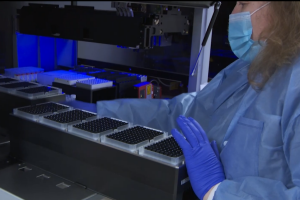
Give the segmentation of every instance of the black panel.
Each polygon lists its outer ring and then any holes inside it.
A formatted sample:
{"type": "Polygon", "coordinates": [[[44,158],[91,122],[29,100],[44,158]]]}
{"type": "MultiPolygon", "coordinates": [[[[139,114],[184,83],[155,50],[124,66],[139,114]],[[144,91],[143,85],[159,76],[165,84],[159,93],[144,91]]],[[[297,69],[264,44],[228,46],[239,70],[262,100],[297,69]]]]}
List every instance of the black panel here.
{"type": "Polygon", "coordinates": [[[52,86],[55,87],[61,88],[63,93],[70,94],[76,94],[76,86],[68,85],[60,83],[54,82],[53,81],[52,86]]]}
{"type": "Polygon", "coordinates": [[[140,37],[140,30],[142,30],[143,17],[137,17],[133,18],[125,17],[120,17],[116,15],[116,12],[112,11],[101,11],[95,10],[91,7],[75,6],[67,6],[64,8],[35,6],[24,6],[18,11],[19,15],[19,29],[20,33],[44,36],[56,37],[75,40],[86,41],[116,45],[121,45],[131,47],[135,47],[143,41],[140,37]]]}
{"type": "Polygon", "coordinates": [[[76,88],[76,100],[77,100],[90,103],[96,103],[97,101],[106,100],[113,100],[117,98],[117,90],[116,86],[112,86],[114,87],[108,87],[95,90],[90,90],[77,87],[76,88]]]}
{"type": "Polygon", "coordinates": [[[128,17],[118,16],[117,12],[113,11],[104,11],[96,10],[92,7],[76,6],[65,6],[65,8],[60,8],[56,6],[43,6],[42,4],[37,6],[30,4],[30,6],[23,6],[22,9],[18,10],[19,26],[20,33],[63,38],[74,40],[94,42],[106,44],[117,45],[142,49],[147,48],[151,48],[154,46],[151,42],[152,40],[152,36],[160,36],[166,33],[178,33],[184,35],[188,34],[182,30],[188,30],[189,26],[186,22],[187,16],[181,15],[181,11],[178,10],[176,14],[170,11],[159,16],[164,17],[164,23],[155,24],[155,18],[159,17],[154,13],[135,12],[134,17],[128,17]],[[171,20],[171,24],[167,19],[171,20]]]}
{"type": "MultiPolygon", "coordinates": [[[[22,165],[16,164],[8,165],[3,169],[0,170],[0,187],[5,190],[23,199],[34,200],[80,200],[85,199],[90,196],[95,194],[95,192],[90,190],[85,189],[76,184],[50,173],[47,171],[38,168],[27,163],[22,165]],[[64,189],[58,188],[60,187],[56,186],[64,182],[68,186],[64,189]],[[24,170],[21,169],[28,169],[24,170]]],[[[0,200],[6,200],[5,198],[0,200]]]]}
{"type": "Polygon", "coordinates": [[[148,1],[138,2],[128,1],[126,2],[138,3],[147,4],[162,5],[166,5],[179,6],[197,8],[207,8],[211,6],[216,1],[148,1]]]}
{"type": "Polygon", "coordinates": [[[145,98],[146,94],[145,96],[145,89],[144,89],[140,91],[140,95],[139,98],[145,98]]]}
{"type": "Polygon", "coordinates": [[[115,149],[105,145],[83,139],[54,128],[38,123],[11,115],[10,118],[10,128],[12,156],[39,167],[57,175],[82,184],[98,192],[116,199],[125,200],[154,200],[181,200],[184,191],[190,188],[190,182],[181,185],[180,181],[187,177],[185,165],[178,168],[173,167],[146,159],[133,154],[115,149]]]}
{"type": "Polygon", "coordinates": [[[116,84],[117,86],[118,94],[118,98],[137,98],[135,94],[134,93],[134,85],[139,83],[142,81],[138,80],[136,80],[132,81],[123,82],[116,84]]]}

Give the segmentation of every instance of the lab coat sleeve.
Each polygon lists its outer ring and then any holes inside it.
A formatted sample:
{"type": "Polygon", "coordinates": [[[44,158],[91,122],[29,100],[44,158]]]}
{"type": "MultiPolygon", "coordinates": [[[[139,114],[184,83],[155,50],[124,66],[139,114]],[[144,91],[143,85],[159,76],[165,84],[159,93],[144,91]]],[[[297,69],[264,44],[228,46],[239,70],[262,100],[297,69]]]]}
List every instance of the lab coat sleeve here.
{"type": "Polygon", "coordinates": [[[209,120],[207,108],[212,106],[216,90],[224,76],[224,70],[222,70],[211,80],[204,89],[198,92],[187,93],[181,94],[169,100],[163,99],[119,99],[108,101],[97,101],[97,114],[100,116],[112,117],[118,119],[124,120],[136,124],[146,126],[171,133],[172,128],[179,128],[176,122],[177,117],[180,115],[191,117],[200,122],[202,126],[204,124],[209,120]]]}
{"type": "Polygon", "coordinates": [[[197,93],[195,92],[180,95],[168,100],[162,99],[120,99],[109,101],[101,101],[97,102],[97,112],[99,116],[112,117],[118,119],[124,120],[132,123],[136,125],[141,125],[146,126],[157,129],[170,132],[172,128],[177,127],[176,118],[180,115],[185,114],[195,103],[195,97],[197,93]]]}
{"type": "Polygon", "coordinates": [[[286,176],[290,176],[293,183],[293,186],[286,187],[281,181],[264,178],[262,173],[259,177],[242,177],[231,180],[224,180],[218,187],[215,193],[213,200],[246,200],[263,199],[270,200],[295,199],[300,199],[300,132],[300,118],[299,116],[292,120],[291,119],[287,129],[283,133],[282,140],[283,138],[283,146],[282,146],[285,156],[287,162],[289,167],[290,172],[286,171],[286,176]]]}

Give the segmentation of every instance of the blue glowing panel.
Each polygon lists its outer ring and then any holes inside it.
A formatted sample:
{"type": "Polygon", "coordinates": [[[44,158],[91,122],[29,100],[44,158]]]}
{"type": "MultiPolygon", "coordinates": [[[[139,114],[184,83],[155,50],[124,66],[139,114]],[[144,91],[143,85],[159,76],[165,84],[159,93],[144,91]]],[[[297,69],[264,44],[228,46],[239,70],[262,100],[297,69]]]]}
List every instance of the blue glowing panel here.
{"type": "Polygon", "coordinates": [[[144,82],[134,85],[134,87],[140,87],[146,85],[147,85],[151,82],[144,82]]]}
{"type": "Polygon", "coordinates": [[[54,58],[55,49],[54,42],[55,38],[49,37],[40,36],[39,38],[40,42],[40,65],[44,70],[45,71],[51,71],[55,70],[55,56],[54,58]]]}
{"type": "Polygon", "coordinates": [[[76,46],[76,41],[64,39],[58,38],[56,38],[57,57],[57,65],[72,67],[75,66],[76,46]]]}
{"type": "Polygon", "coordinates": [[[161,46],[161,36],[159,36],[159,46],[161,46]]]}
{"type": "Polygon", "coordinates": [[[30,66],[34,67],[38,67],[38,37],[34,35],[28,35],[24,34],[16,33],[17,41],[17,45],[18,63],[18,67],[26,67],[30,66]]]}

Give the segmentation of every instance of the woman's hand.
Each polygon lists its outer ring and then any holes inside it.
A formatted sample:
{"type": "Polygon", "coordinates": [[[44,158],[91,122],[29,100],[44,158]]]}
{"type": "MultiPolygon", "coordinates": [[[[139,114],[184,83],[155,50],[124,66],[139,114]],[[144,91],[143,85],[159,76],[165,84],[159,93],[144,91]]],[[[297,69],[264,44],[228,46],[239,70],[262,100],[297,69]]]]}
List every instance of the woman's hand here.
{"type": "Polygon", "coordinates": [[[198,198],[203,199],[206,194],[212,187],[221,182],[225,179],[223,167],[218,157],[218,152],[214,142],[212,147],[204,131],[198,123],[194,119],[190,118],[188,119],[183,116],[177,118],[177,122],[183,133],[186,139],[175,129],[172,130],[172,134],[175,139],[182,149],[185,157],[185,161],[190,180],[194,191],[198,198]]]}

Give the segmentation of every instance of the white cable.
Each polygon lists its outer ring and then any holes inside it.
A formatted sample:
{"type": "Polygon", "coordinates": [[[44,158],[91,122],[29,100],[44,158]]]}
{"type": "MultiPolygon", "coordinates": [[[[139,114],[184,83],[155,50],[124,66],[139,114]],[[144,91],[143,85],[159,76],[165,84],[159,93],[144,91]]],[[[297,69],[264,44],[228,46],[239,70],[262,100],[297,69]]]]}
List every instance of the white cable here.
{"type": "Polygon", "coordinates": [[[167,87],[169,87],[171,86],[164,83],[159,79],[157,78],[158,81],[163,85],[167,87]]]}
{"type": "Polygon", "coordinates": [[[159,86],[159,83],[155,80],[151,80],[150,83],[155,82],[156,82],[157,86],[159,86]]]}

